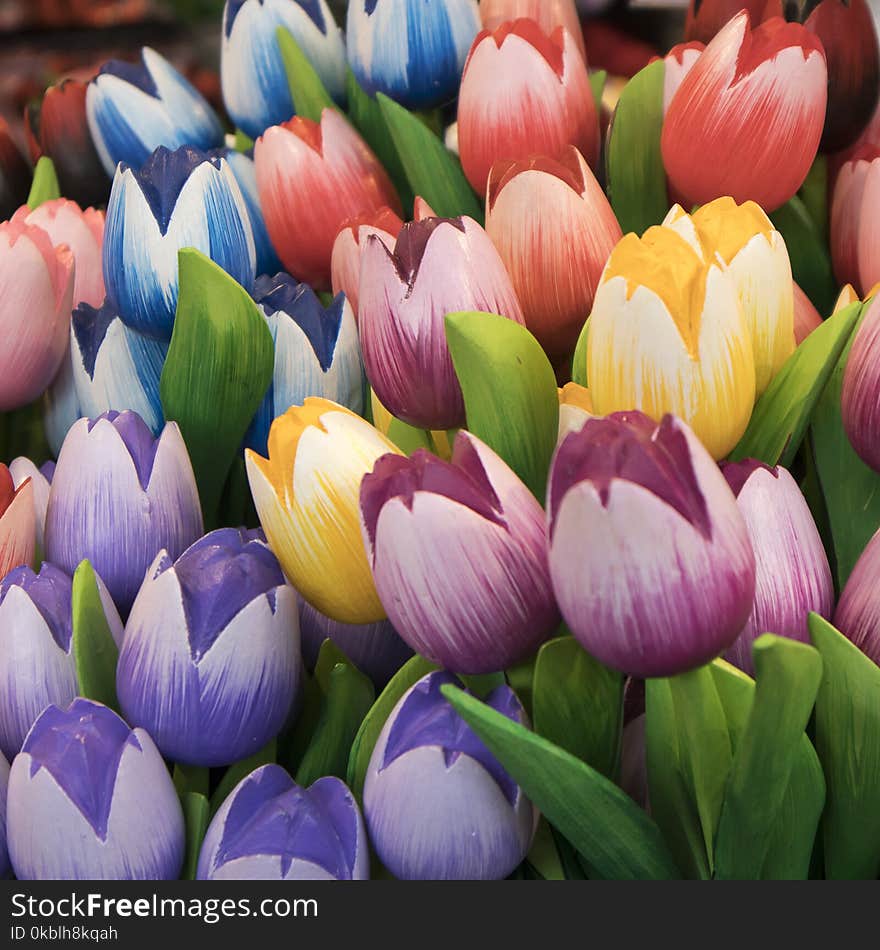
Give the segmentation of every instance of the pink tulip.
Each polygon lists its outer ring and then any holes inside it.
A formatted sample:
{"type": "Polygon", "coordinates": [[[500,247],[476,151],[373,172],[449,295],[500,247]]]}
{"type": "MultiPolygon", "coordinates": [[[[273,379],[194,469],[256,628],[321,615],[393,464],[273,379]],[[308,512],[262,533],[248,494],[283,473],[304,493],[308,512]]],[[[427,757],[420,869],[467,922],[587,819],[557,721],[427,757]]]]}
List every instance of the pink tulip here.
{"type": "Polygon", "coordinates": [[[868,244],[880,232],[869,219],[873,216],[865,210],[873,208],[880,212],[880,204],[871,202],[880,202],[880,187],[867,188],[870,180],[880,183],[880,149],[864,145],[840,169],[834,185],[830,217],[830,240],[835,276],[839,284],[851,283],[865,294],[880,278],[880,255],[868,244]],[[863,229],[867,236],[862,238],[863,229]]]}
{"type": "Polygon", "coordinates": [[[810,300],[797,283],[793,281],[794,297],[794,327],[795,339],[797,346],[815,329],[824,321],[810,300]]]}
{"type": "Polygon", "coordinates": [[[361,250],[368,236],[374,233],[391,250],[404,223],[400,217],[386,205],[377,211],[360,215],[346,221],[337,235],[333,247],[331,258],[331,285],[333,294],[344,293],[356,317],[358,310],[361,250]]]}
{"type": "Polygon", "coordinates": [[[10,470],[4,465],[0,463],[0,580],[15,567],[33,563],[35,543],[35,519],[33,487],[30,480],[25,480],[16,490],[10,470]]]}

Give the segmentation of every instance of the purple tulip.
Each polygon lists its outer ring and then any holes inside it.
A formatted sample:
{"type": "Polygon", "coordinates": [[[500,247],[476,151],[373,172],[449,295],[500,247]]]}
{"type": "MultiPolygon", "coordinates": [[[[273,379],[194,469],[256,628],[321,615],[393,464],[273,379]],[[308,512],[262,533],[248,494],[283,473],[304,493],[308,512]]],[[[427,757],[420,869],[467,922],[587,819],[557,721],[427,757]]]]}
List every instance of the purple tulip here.
{"type": "Polygon", "coordinates": [[[841,410],[844,428],[852,446],[861,459],[874,470],[880,472],[880,370],[880,295],[873,299],[862,319],[849,352],[843,379],[841,398],[841,410]]]}
{"type": "Polygon", "coordinates": [[[280,766],[272,764],[259,767],[239,783],[224,802],[209,826],[199,857],[197,879],[204,880],[364,880],[369,878],[369,850],[361,814],[353,795],[340,779],[333,777],[321,778],[307,789],[298,786],[280,766]]]}
{"type": "Polygon", "coordinates": [[[877,581],[880,576],[880,530],[871,539],[859,558],[840,596],[833,620],[834,626],[876,664],[880,665],[880,586],[877,581]]]}
{"type": "Polygon", "coordinates": [[[501,314],[523,325],[522,311],[505,266],[485,231],[469,217],[451,219],[431,217],[404,224],[392,253],[378,236],[369,235],[361,251],[358,320],[365,369],[372,388],[383,405],[394,415],[417,427],[440,430],[465,424],[463,398],[446,341],[444,315],[460,311],[477,311],[501,314]]]}
{"type": "Polygon", "coordinates": [[[548,570],[543,510],[527,488],[491,449],[470,433],[461,430],[456,437],[451,464],[420,449],[410,457],[386,454],[362,480],[360,496],[362,532],[378,595],[396,631],[415,651],[455,672],[475,674],[501,670],[530,656],[555,628],[559,619],[548,570]]]}
{"type": "Polygon", "coordinates": [[[379,692],[404,663],[413,655],[413,651],[401,638],[388,620],[367,624],[355,625],[338,622],[321,613],[300,597],[299,602],[299,618],[303,659],[308,669],[313,669],[317,661],[321,646],[328,638],[351,660],[354,665],[371,679],[379,692]]]}
{"type": "MultiPolygon", "coordinates": [[[[379,735],[368,768],[364,790],[364,813],[371,841],[383,864],[400,879],[502,879],[511,873],[528,853],[538,816],[518,786],[439,691],[443,684],[461,685],[453,675],[438,671],[421,678],[398,702],[379,735]]],[[[524,723],[526,713],[508,686],[499,686],[484,700],[489,706],[515,722],[524,723]]]]}
{"type": "Polygon", "coordinates": [[[137,413],[109,411],[94,419],[81,419],[73,425],[63,443],[50,492],[46,519],[45,542],[47,559],[72,574],[79,562],[87,557],[105,582],[119,610],[127,614],[148,568],[160,550],[165,549],[173,559],[204,532],[196,481],[184,442],[176,423],[167,423],[156,439],[137,413]]]}
{"type": "Polygon", "coordinates": [[[584,648],[607,666],[641,677],[673,675],[700,666],[729,647],[744,627],[755,595],[755,560],[746,525],[722,473],[688,426],[669,415],[658,425],[639,411],[589,419],[581,430],[569,434],[559,447],[551,467],[548,492],[549,563],[556,596],[567,624],[584,648]]]}
{"type": "Polygon", "coordinates": [[[752,459],[722,465],[723,474],[737,498],[737,504],[746,524],[756,559],[756,586],[754,603],[747,622],[739,637],[725,654],[727,660],[753,676],[752,643],[763,633],[768,632],[809,643],[807,616],[812,611],[829,618],[833,609],[834,596],[831,572],[821,539],[806,501],[797,484],[785,468],[768,466],[752,459]]]}
{"type": "Polygon", "coordinates": [[[287,583],[275,557],[256,532],[228,528],[211,532],[188,548],[174,563],[164,550],[156,558],[135,601],[127,623],[117,671],[117,693],[126,719],[148,730],[166,757],[193,765],[218,767],[250,756],[277,735],[286,722],[297,694],[300,677],[299,635],[296,594],[287,583]]]}
{"type": "Polygon", "coordinates": [[[7,841],[13,870],[20,880],[154,880],[177,879],[183,862],[185,845],[184,821],[181,806],[168,770],[150,736],[143,729],[130,729],[116,713],[98,703],[78,697],[65,711],[51,704],[35,723],[11,767],[7,803],[7,841]]]}
{"type": "Polygon", "coordinates": [[[10,767],[4,756],[0,755],[0,879],[4,879],[9,876],[11,868],[7,845],[6,826],[7,796],[10,767]]]}

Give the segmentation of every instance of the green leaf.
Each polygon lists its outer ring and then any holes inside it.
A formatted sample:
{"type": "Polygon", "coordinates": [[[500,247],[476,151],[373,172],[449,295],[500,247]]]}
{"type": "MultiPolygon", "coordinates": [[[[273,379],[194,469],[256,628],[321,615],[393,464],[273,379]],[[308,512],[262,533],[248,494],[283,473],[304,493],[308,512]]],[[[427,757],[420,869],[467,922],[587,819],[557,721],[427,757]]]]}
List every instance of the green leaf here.
{"type": "Polygon", "coordinates": [[[755,641],[753,651],[757,680],[752,707],[744,733],[738,742],[724,799],[715,850],[715,877],[722,879],[758,879],[766,860],[773,831],[782,808],[822,676],[822,661],[817,651],[808,645],[766,633],[755,641]]]}
{"type": "Polygon", "coordinates": [[[75,662],[79,695],[99,702],[119,712],[119,705],[116,692],[116,672],[118,660],[118,649],[112,635],[100,597],[95,572],[88,560],[82,560],[76,569],[73,577],[71,598],[72,620],[72,651],[75,662]]]}
{"type": "Polygon", "coordinates": [[[649,816],[615,785],[587,764],[453,686],[443,685],[441,692],[468,723],[546,818],[580,853],[602,877],[610,879],[665,879],[678,877],[679,873],[658,829],[649,816]]]}
{"type": "Polygon", "coordinates": [[[426,449],[432,452],[434,447],[428,431],[414,427],[393,416],[387,434],[388,439],[395,445],[408,455],[412,455],[417,449],[426,449]]]}
{"type": "Polygon", "coordinates": [[[588,387],[587,368],[587,351],[589,331],[589,317],[585,322],[579,336],[573,358],[572,371],[572,381],[581,386],[588,387]]]}
{"type": "Polygon", "coordinates": [[[542,815],[538,823],[532,845],[526,860],[538,873],[543,880],[564,880],[566,876],[559,852],[554,839],[553,830],[542,815]]]}
{"type": "Polygon", "coordinates": [[[880,668],[829,623],[813,613],[808,621],[811,637],[824,662],[822,681],[817,698],[815,720],[816,746],[827,780],[827,802],[823,820],[824,849],[826,876],[830,879],[876,879],[880,873],[880,716],[880,668]]]}
{"type": "Polygon", "coordinates": [[[791,263],[793,277],[821,315],[829,314],[833,309],[838,289],[833,276],[830,258],[827,247],[804,202],[800,197],[796,196],[787,203],[769,215],[771,221],[784,238],[791,263]]]}
{"type": "Polygon", "coordinates": [[[247,152],[254,147],[255,143],[254,140],[241,130],[236,128],[234,139],[235,137],[234,146],[235,150],[239,152],[247,152]]]}
{"type": "Polygon", "coordinates": [[[210,806],[207,797],[203,794],[188,792],[182,798],[186,835],[186,848],[184,864],[181,879],[186,880],[195,880],[197,872],[200,851],[208,826],[210,818],[210,806]]]}
{"type": "Polygon", "coordinates": [[[545,497],[547,477],[558,434],[559,404],[555,375],[549,360],[538,342],[526,328],[502,316],[475,312],[462,312],[447,315],[445,319],[448,345],[464,397],[468,430],[485,442],[504,459],[543,504],[545,497]]]}
{"type": "Polygon", "coordinates": [[[607,179],[610,202],[624,234],[631,231],[641,234],[649,227],[663,222],[669,206],[666,178],[660,144],[663,120],[663,94],[665,66],[661,59],[641,69],[624,87],[613,115],[607,143],[607,179]]]}
{"type": "Polygon", "coordinates": [[[324,698],[324,693],[314,676],[307,675],[304,670],[301,691],[300,707],[293,728],[283,733],[278,740],[278,761],[291,775],[295,775],[311,741],[320,719],[324,698]]]}
{"type": "Polygon", "coordinates": [[[275,763],[277,758],[277,739],[273,739],[251,756],[229,766],[224,775],[210,799],[210,816],[211,819],[238,783],[257,769],[267,764],[275,763]]]}
{"type": "Polygon", "coordinates": [[[287,77],[288,83],[296,114],[319,123],[324,108],[337,108],[314,68],[289,31],[284,26],[279,26],[275,33],[287,77]]]}
{"type": "Polygon", "coordinates": [[[353,665],[346,655],[331,639],[327,638],[322,642],[314,670],[314,677],[324,695],[329,694],[332,670],[339,664],[353,665]]]}
{"type": "Polygon", "coordinates": [[[852,304],[827,319],[807,337],[789,358],[756,403],[748,428],[730,456],[733,461],[753,457],[771,465],[779,464],[790,467],[799,448],[814,409],[856,325],[860,310],[860,304],[852,304]]]}
{"type": "Polygon", "coordinates": [[[412,193],[421,196],[433,209],[439,217],[452,217],[466,215],[481,223],[483,219],[481,206],[463,173],[459,160],[418,118],[397,103],[380,93],[377,98],[383,120],[399,157],[412,193]]]}
{"type": "Polygon", "coordinates": [[[385,723],[397,703],[407,690],[424,676],[438,668],[438,666],[416,654],[393,676],[364,718],[352,744],[347,773],[347,783],[358,800],[362,802],[364,782],[374,746],[385,723]]]}
{"type": "Polygon", "coordinates": [[[618,772],[623,710],[623,678],[620,673],[608,669],[592,657],[571,637],[560,637],[544,644],[539,650],[534,671],[533,723],[536,732],[585,762],[608,778],[614,780],[618,772]]]}
{"type": "Polygon", "coordinates": [[[207,529],[216,525],[218,506],[229,470],[240,449],[242,439],[271,381],[274,367],[274,343],[266,321],[249,294],[217,265],[192,247],[179,251],[179,296],[172,338],[159,385],[165,419],[179,423],[196,476],[207,529]]]}
{"type": "Polygon", "coordinates": [[[602,104],[602,98],[607,78],[607,70],[598,70],[589,74],[589,80],[594,99],[597,115],[601,114],[602,104]]]}
{"type": "Polygon", "coordinates": [[[27,200],[28,209],[34,210],[44,203],[61,197],[61,192],[53,161],[47,156],[42,156],[38,159],[35,169],[31,187],[27,200]]]}

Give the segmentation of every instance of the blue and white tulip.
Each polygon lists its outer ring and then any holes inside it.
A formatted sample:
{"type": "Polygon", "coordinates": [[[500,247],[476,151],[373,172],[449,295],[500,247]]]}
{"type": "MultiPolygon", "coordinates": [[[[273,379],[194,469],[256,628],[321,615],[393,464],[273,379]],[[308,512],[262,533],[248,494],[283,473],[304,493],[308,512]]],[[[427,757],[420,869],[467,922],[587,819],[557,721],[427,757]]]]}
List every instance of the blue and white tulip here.
{"type": "Polygon", "coordinates": [[[477,0],[438,0],[432,3],[421,0],[352,0],[348,7],[346,32],[349,63],[360,85],[370,94],[381,92],[409,108],[427,108],[443,104],[455,98],[464,66],[472,44],[481,27],[477,0]]]}
{"type": "Polygon", "coordinates": [[[255,246],[246,203],[229,163],[224,158],[187,147],[172,151],[160,146],[138,171],[122,163],[116,172],[108,205],[103,252],[103,269],[107,294],[125,323],[144,334],[167,340],[171,337],[178,293],[178,252],[187,246],[201,251],[248,290],[252,289],[255,272],[255,246]]]}
{"type": "Polygon", "coordinates": [[[224,102],[229,115],[240,129],[255,140],[269,126],[280,124],[290,119],[295,110],[276,35],[278,27],[287,29],[317,72],[329,94],[338,102],[343,102],[345,93],[346,55],[344,38],[325,0],[227,0],[224,11],[221,56],[221,80],[224,102]]]}
{"type": "Polygon", "coordinates": [[[224,149],[219,152],[227,160],[239,186],[247,208],[255,245],[256,261],[256,275],[273,274],[281,269],[281,264],[269,237],[258,196],[255,166],[252,154],[239,152],[234,149],[224,149]]]}
{"type": "Polygon", "coordinates": [[[86,96],[86,113],[91,136],[101,161],[108,175],[113,176],[119,161],[139,168],[158,146],[174,149],[186,145],[209,150],[223,145],[224,132],[218,117],[202,95],[161,55],[148,47],[143,47],[140,64],[114,60],[106,62],[89,85],[86,96]]]}

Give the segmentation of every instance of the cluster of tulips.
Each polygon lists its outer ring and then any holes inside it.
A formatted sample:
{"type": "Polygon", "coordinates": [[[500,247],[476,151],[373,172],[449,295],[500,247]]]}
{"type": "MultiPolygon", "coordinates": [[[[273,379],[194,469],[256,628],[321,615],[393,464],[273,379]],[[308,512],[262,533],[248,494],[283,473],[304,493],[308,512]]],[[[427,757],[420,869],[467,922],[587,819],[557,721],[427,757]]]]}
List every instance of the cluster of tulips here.
{"type": "Polygon", "coordinates": [[[880,867],[880,389],[880,65],[877,38],[865,0],[791,4],[694,0],[684,42],[616,88],[588,68],[574,0],[356,0],[341,31],[324,0],[227,0],[222,23],[221,90],[234,132],[159,52],[105,64],[90,82],[54,85],[26,116],[35,173],[23,204],[20,154],[0,138],[0,320],[0,437],[9,466],[0,469],[0,872],[22,879],[268,879],[658,877],[878,877],[880,867]]]}

